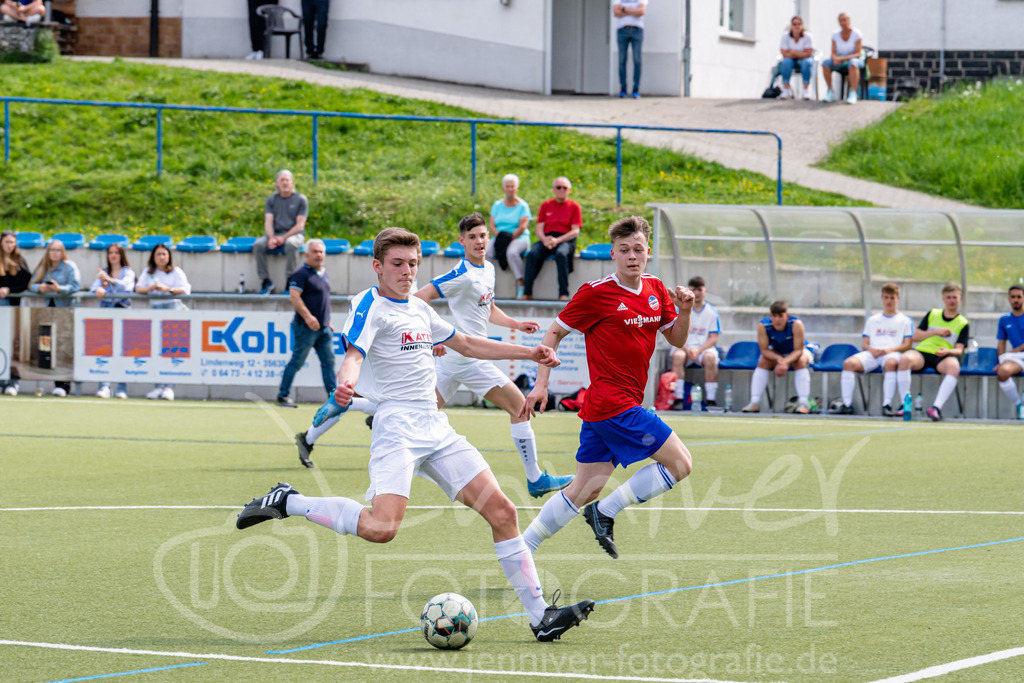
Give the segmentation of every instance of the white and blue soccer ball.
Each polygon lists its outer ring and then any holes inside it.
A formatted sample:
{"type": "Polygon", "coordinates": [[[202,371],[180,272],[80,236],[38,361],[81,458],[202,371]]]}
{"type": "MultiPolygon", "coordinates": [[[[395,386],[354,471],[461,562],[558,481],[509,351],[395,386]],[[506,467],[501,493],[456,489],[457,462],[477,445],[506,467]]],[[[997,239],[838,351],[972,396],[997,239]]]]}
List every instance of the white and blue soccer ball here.
{"type": "Polygon", "coordinates": [[[430,599],[421,611],[421,626],[423,634],[428,643],[439,649],[458,649],[469,643],[475,635],[478,627],[478,617],[474,606],[468,599],[458,594],[449,592],[440,594],[430,599]]]}

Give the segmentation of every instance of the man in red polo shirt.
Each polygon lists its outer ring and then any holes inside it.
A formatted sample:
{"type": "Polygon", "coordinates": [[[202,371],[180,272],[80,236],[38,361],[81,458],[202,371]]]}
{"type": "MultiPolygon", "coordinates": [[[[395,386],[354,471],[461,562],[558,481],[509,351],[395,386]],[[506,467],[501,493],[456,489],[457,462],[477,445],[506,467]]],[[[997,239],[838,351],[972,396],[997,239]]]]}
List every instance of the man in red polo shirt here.
{"type": "Polygon", "coordinates": [[[558,275],[559,299],[566,302],[569,298],[568,279],[570,260],[575,250],[575,240],[582,228],[582,214],[580,205],[568,197],[571,191],[571,184],[568,178],[560,177],[555,179],[553,186],[555,198],[542,202],[537,214],[536,235],[538,240],[526,255],[524,279],[524,292],[520,299],[533,300],[533,283],[545,260],[553,255],[555,259],[558,275]]]}

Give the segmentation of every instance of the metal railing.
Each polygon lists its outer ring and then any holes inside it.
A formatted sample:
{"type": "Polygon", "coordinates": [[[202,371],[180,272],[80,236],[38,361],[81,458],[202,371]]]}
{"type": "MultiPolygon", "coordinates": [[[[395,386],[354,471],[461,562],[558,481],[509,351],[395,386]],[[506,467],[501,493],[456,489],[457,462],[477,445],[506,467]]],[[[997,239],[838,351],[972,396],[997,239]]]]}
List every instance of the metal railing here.
{"type": "Polygon", "coordinates": [[[477,127],[481,125],[500,125],[584,129],[614,129],[616,138],[616,201],[619,206],[622,200],[622,131],[626,130],[735,135],[773,136],[777,144],[776,201],[782,206],[782,139],[776,132],[751,130],[695,128],[613,124],[527,121],[507,119],[446,117],[431,117],[404,115],[362,114],[364,113],[225,107],[147,103],[137,103],[0,96],[4,109],[4,162],[7,166],[10,161],[11,126],[10,121],[10,103],[48,104],[70,106],[105,107],[135,109],[150,109],[156,111],[156,165],[157,177],[163,173],[163,111],[192,111],[222,113],[299,116],[311,118],[312,173],[314,185],[318,180],[319,154],[319,118],[341,118],[429,123],[456,123],[469,125],[470,133],[471,194],[475,196],[477,187],[477,127]]]}

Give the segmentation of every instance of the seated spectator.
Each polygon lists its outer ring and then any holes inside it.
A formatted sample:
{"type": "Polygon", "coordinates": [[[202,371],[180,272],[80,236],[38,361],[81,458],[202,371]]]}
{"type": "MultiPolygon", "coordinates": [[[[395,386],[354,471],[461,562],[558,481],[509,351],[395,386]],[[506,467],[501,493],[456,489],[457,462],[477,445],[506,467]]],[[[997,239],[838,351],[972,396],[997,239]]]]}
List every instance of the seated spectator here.
{"type": "MultiPolygon", "coordinates": [[[[716,403],[718,366],[719,357],[716,346],[721,330],[719,315],[716,309],[705,301],[706,291],[706,282],[702,277],[696,276],[689,280],[688,286],[694,295],[693,307],[690,315],[689,334],[684,346],[673,350],[672,355],[672,368],[678,380],[683,380],[686,367],[699,367],[704,369],[704,394],[708,412],[723,412],[716,403]]],[[[675,410],[681,410],[684,405],[684,381],[677,381],[675,389],[675,401],[671,407],[675,410]]],[[[700,406],[693,406],[690,410],[699,410],[700,406]]]]}
{"type": "MultiPolygon", "coordinates": [[[[17,294],[28,290],[31,274],[26,261],[18,248],[16,232],[5,230],[0,235],[0,306],[20,306],[21,297],[10,297],[9,294],[17,294]]],[[[14,396],[18,395],[20,378],[17,368],[12,365],[9,380],[0,380],[0,391],[9,396],[14,396]]]]}
{"type": "Polygon", "coordinates": [[[1009,288],[1008,297],[1012,312],[1000,317],[997,333],[997,351],[999,364],[995,367],[999,386],[1018,409],[1019,416],[1021,398],[1014,382],[1014,376],[1024,373],[1024,286],[1016,284],[1009,288]]]}
{"type": "Polygon", "coordinates": [[[813,43],[811,35],[805,31],[801,17],[793,16],[789,30],[781,37],[780,52],[783,58],[779,66],[782,80],[782,92],[779,99],[792,99],[794,96],[790,88],[790,81],[795,68],[799,68],[801,73],[803,88],[802,99],[811,100],[811,84],[814,77],[813,43]]]}
{"type": "MultiPolygon", "coordinates": [[[[895,416],[891,401],[897,385],[896,375],[901,354],[910,348],[913,335],[913,323],[908,317],[898,311],[899,286],[894,283],[886,283],[882,288],[883,311],[868,318],[862,336],[862,351],[844,360],[841,376],[841,387],[842,405],[835,410],[829,411],[835,414],[853,414],[852,404],[856,378],[854,373],[867,374],[881,366],[883,370],[882,411],[884,416],[891,417],[895,416]]],[[[901,405],[901,397],[897,397],[897,406],[901,405]]]]}
{"type": "MultiPolygon", "coordinates": [[[[184,272],[178,267],[174,266],[170,249],[164,244],[159,244],[152,250],[147,267],[141,274],[135,289],[136,293],[160,297],[167,297],[175,295],[187,295],[191,293],[191,287],[184,272]]],[[[145,395],[149,399],[174,400],[173,384],[161,384],[145,395]]],[[[180,299],[159,300],[150,300],[150,308],[155,309],[188,310],[180,299]]]]}
{"type": "Polygon", "coordinates": [[[0,13],[14,20],[29,24],[40,21],[45,16],[46,10],[42,0],[3,0],[3,4],[0,7],[0,13]]]}
{"type": "Polygon", "coordinates": [[[505,197],[494,202],[491,208],[489,222],[489,230],[492,237],[486,255],[487,260],[497,263],[503,269],[510,268],[517,281],[517,297],[522,296],[524,292],[524,254],[530,248],[529,223],[532,217],[528,203],[517,196],[520,181],[516,174],[506,174],[501,182],[505,197]]]}
{"type": "Polygon", "coordinates": [[[270,277],[267,262],[267,251],[283,246],[285,250],[286,260],[286,272],[289,276],[299,268],[298,255],[304,244],[304,230],[308,215],[308,201],[304,195],[295,191],[293,174],[287,170],[283,170],[278,173],[275,183],[276,192],[267,198],[265,205],[265,235],[255,241],[253,249],[255,255],[258,275],[261,281],[261,294],[269,294],[274,291],[275,285],[270,277]]]}
{"type": "Polygon", "coordinates": [[[834,102],[835,98],[832,87],[832,71],[847,74],[848,84],[848,95],[846,99],[846,104],[853,104],[857,102],[857,91],[861,75],[861,69],[865,69],[865,61],[862,55],[862,33],[857,29],[852,27],[849,16],[842,12],[838,18],[840,30],[833,33],[831,37],[831,57],[822,63],[823,75],[828,88],[824,100],[826,102],[834,102]]]}
{"type": "Polygon", "coordinates": [[[582,228],[582,212],[579,204],[568,198],[572,186],[568,178],[560,177],[555,179],[553,186],[555,197],[542,203],[537,216],[536,234],[538,239],[527,254],[524,278],[524,292],[519,298],[525,300],[533,300],[533,284],[545,260],[550,256],[554,256],[558,274],[559,300],[569,301],[568,275],[571,270],[571,260],[575,250],[575,240],[582,228]]]}
{"type": "MultiPolygon", "coordinates": [[[[80,276],[78,266],[68,259],[64,245],[60,240],[52,239],[47,246],[46,252],[34,272],[30,286],[32,292],[51,295],[46,304],[49,307],[72,307],[76,303],[73,296],[80,288],[80,276]]],[[[67,396],[71,388],[70,382],[56,382],[52,394],[61,397],[67,396]]]]}
{"type": "Polygon", "coordinates": [[[812,355],[805,347],[805,332],[803,323],[795,316],[789,316],[786,301],[776,301],[770,305],[770,316],[761,320],[757,332],[761,355],[751,380],[750,403],[742,408],[742,412],[760,412],[760,399],[767,385],[770,370],[774,370],[776,377],[784,377],[790,369],[795,370],[794,382],[798,398],[796,413],[809,414],[810,375],[809,366],[812,361],[812,355]]]}
{"type": "MultiPolygon", "coordinates": [[[[950,282],[942,288],[943,308],[933,309],[923,317],[913,335],[913,341],[918,342],[916,348],[906,351],[900,358],[897,378],[900,396],[904,397],[911,392],[911,372],[931,368],[944,376],[932,406],[925,411],[932,421],[942,421],[941,408],[955,389],[960,371],[960,362],[969,337],[969,322],[959,311],[962,290],[960,286],[950,282]]],[[[902,407],[895,415],[903,416],[902,407]]]]}
{"type": "MultiPolygon", "coordinates": [[[[107,297],[108,294],[130,293],[134,291],[136,278],[135,273],[131,268],[124,248],[116,243],[107,247],[107,259],[106,268],[100,268],[97,272],[97,277],[90,288],[100,301],[100,308],[129,308],[131,304],[131,299],[107,297]]],[[[102,398],[111,398],[110,382],[102,382],[95,396],[102,398]]],[[[127,384],[121,381],[117,386],[115,396],[120,399],[127,399],[127,384]]]]}

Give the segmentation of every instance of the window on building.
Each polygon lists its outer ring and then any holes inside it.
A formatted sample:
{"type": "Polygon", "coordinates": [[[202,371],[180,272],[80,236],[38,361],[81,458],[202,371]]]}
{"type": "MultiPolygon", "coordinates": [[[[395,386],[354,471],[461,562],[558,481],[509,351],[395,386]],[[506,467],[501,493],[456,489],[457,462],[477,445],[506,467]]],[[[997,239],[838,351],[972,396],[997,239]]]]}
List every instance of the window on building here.
{"type": "Polygon", "coordinates": [[[753,40],[753,28],[754,0],[719,0],[720,6],[719,18],[720,34],[724,37],[753,40]]]}

